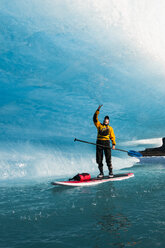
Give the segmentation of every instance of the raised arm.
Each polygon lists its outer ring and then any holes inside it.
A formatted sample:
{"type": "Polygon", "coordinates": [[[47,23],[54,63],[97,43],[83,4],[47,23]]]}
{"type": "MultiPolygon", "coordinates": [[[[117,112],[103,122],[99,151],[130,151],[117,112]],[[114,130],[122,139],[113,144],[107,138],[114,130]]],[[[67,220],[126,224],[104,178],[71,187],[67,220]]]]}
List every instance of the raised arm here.
{"type": "Polygon", "coordinates": [[[94,123],[97,128],[99,127],[100,123],[98,119],[98,117],[100,109],[103,105],[99,105],[99,106],[95,113],[94,112],[93,121],[94,123]]]}

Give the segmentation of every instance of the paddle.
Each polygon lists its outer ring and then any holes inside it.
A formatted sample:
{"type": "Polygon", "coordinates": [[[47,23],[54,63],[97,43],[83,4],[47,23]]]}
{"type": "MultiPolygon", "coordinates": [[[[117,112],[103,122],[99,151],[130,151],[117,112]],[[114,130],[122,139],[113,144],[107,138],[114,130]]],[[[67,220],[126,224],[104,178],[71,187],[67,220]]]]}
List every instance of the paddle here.
{"type": "MultiPolygon", "coordinates": [[[[115,148],[115,150],[123,152],[126,152],[129,156],[134,157],[142,157],[142,154],[139,152],[132,150],[127,151],[122,149],[115,148]]],[[[91,144],[97,146],[105,147],[109,148],[110,147],[106,146],[90,142],[82,140],[76,139],[75,137],[74,141],[76,141],[84,143],[91,144]]],[[[110,149],[112,149],[111,147],[110,149]]]]}

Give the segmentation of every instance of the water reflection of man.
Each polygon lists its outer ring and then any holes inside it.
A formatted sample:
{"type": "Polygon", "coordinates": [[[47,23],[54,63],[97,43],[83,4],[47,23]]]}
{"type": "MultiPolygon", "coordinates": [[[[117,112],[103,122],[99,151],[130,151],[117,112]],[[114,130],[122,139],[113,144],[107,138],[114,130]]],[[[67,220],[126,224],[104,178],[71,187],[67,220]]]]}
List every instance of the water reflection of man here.
{"type": "Polygon", "coordinates": [[[103,105],[99,105],[99,106],[95,113],[93,117],[93,120],[98,132],[97,137],[97,144],[103,146],[96,146],[96,162],[97,162],[100,173],[97,177],[101,178],[104,176],[103,169],[103,152],[104,152],[107,165],[109,172],[109,177],[113,177],[113,169],[111,160],[111,156],[110,139],[112,142],[112,149],[115,149],[116,142],[115,141],[115,135],[112,127],[110,126],[109,125],[109,116],[105,116],[104,119],[104,120],[102,125],[98,119],[98,117],[100,109],[103,105]]]}

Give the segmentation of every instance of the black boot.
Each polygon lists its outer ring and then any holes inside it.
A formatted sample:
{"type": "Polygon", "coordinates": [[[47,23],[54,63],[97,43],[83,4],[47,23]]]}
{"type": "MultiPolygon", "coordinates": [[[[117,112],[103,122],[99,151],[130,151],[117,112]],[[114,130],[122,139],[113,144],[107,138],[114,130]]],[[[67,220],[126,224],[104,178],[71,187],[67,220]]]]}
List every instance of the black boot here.
{"type": "Polygon", "coordinates": [[[103,178],[104,177],[103,168],[103,164],[99,164],[98,169],[99,167],[100,174],[96,177],[100,178],[103,178]]]}
{"type": "Polygon", "coordinates": [[[105,176],[103,175],[105,174],[101,173],[96,177],[99,178],[103,178],[105,176]]]}
{"type": "Polygon", "coordinates": [[[112,168],[109,168],[109,176],[110,178],[114,176],[113,173],[113,172],[112,168]]]}

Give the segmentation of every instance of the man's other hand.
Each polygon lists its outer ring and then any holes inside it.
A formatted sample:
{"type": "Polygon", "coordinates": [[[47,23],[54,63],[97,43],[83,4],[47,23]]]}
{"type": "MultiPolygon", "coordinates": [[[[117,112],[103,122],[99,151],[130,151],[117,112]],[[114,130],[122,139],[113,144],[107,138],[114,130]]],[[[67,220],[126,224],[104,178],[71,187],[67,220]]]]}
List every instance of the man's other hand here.
{"type": "Polygon", "coordinates": [[[104,105],[99,105],[98,110],[100,110],[100,108],[104,105]]]}

